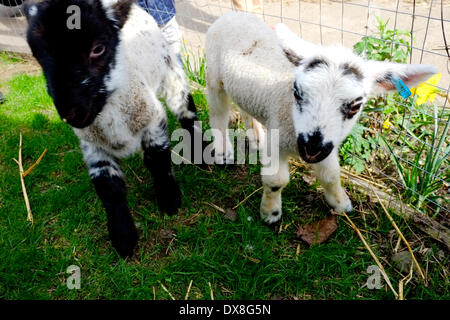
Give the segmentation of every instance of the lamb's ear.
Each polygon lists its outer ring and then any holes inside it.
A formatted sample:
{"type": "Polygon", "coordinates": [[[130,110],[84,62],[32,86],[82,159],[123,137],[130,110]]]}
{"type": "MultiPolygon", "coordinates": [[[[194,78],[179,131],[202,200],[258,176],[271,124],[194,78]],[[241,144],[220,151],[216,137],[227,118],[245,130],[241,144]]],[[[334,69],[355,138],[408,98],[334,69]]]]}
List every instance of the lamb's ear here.
{"type": "Polygon", "coordinates": [[[372,93],[377,94],[397,90],[392,80],[395,79],[401,79],[409,88],[414,87],[425,81],[438,71],[433,65],[407,64],[372,61],[368,61],[366,64],[367,75],[372,83],[372,93]]]}
{"type": "Polygon", "coordinates": [[[114,9],[114,15],[117,21],[118,28],[122,28],[126,21],[127,21],[129,12],[133,3],[136,1],[134,0],[117,0],[112,6],[113,11],[114,9]]]}
{"type": "Polygon", "coordinates": [[[275,26],[275,32],[279,43],[289,61],[295,65],[298,66],[302,59],[312,54],[316,46],[299,38],[298,36],[283,23],[280,23],[275,26]]]}

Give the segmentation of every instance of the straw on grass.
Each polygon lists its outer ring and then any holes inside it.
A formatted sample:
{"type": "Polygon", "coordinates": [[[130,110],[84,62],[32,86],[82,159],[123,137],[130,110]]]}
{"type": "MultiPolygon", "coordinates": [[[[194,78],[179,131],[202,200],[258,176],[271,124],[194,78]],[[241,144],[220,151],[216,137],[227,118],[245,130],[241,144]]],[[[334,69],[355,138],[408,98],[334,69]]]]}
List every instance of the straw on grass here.
{"type": "Polygon", "coordinates": [[[214,296],[212,287],[210,282],[208,282],[208,283],[210,290],[210,294],[211,300],[214,300],[214,296]]]}
{"type": "Polygon", "coordinates": [[[184,298],[184,300],[188,300],[190,291],[193,283],[193,280],[190,280],[190,281],[186,294],[184,298]]]}
{"type": "Polygon", "coordinates": [[[167,293],[168,293],[168,294],[172,300],[176,300],[166,287],[160,282],[158,281],[160,284],[163,290],[167,293]]]}
{"type": "Polygon", "coordinates": [[[398,298],[398,294],[393,287],[390,281],[388,276],[379,260],[375,254],[373,252],[360,231],[350,218],[345,212],[341,212],[346,218],[349,222],[352,227],[356,232],[366,248],[378,266],[383,277],[396,298],[398,298]]]}
{"type": "Polygon", "coordinates": [[[261,187],[252,192],[251,194],[246,197],[236,205],[232,208],[234,210],[239,207],[239,206],[245,202],[253,195],[263,189],[263,186],[261,186],[261,187]]]}
{"type": "Polygon", "coordinates": [[[30,174],[33,169],[38,165],[48,150],[46,147],[40,156],[33,165],[28,168],[23,174],[24,179],[28,174],[30,174]]]}
{"type": "Polygon", "coordinates": [[[199,165],[195,164],[186,158],[182,156],[173,150],[170,151],[185,161],[189,164],[193,164],[194,165],[200,170],[204,172],[212,173],[210,172],[212,172],[211,168],[210,170],[206,170],[200,167],[199,165]]]}
{"type": "Polygon", "coordinates": [[[20,132],[19,145],[18,160],[14,159],[13,160],[17,163],[19,167],[20,179],[25,203],[27,211],[27,221],[30,221],[32,225],[33,223],[33,217],[26,188],[24,178],[24,174],[22,158],[22,135],[20,132]]]}
{"type": "MultiPolygon", "coordinates": [[[[389,213],[381,200],[378,195],[373,188],[371,184],[370,186],[372,190],[372,191],[376,196],[384,212],[395,229],[405,244],[410,254],[412,259],[418,270],[423,280],[427,280],[417,260],[416,259],[411,247],[409,243],[406,239],[401,231],[389,213]]],[[[371,179],[373,179],[372,175],[368,169],[367,171],[369,172],[371,179]]]]}

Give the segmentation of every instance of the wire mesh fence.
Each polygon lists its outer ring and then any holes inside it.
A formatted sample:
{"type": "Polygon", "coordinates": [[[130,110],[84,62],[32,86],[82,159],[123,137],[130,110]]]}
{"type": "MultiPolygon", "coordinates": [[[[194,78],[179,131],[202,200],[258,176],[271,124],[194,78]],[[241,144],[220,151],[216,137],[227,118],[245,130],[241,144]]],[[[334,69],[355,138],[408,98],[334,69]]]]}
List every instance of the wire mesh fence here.
{"type": "MultiPolygon", "coordinates": [[[[450,113],[450,67],[449,63],[450,23],[450,1],[426,0],[419,1],[413,0],[353,0],[349,1],[327,0],[290,1],[238,0],[181,0],[176,2],[176,16],[184,41],[184,55],[198,58],[197,69],[201,68],[206,31],[215,20],[225,13],[240,8],[257,14],[271,25],[283,22],[305,40],[322,45],[342,44],[371,59],[410,63],[433,64],[440,73],[414,90],[412,96],[405,100],[395,93],[382,98],[374,98],[369,101],[358,128],[344,143],[341,149],[341,159],[345,165],[361,174],[367,174],[367,170],[390,190],[389,194],[396,198],[401,197],[403,201],[432,216],[442,216],[449,222],[450,212],[450,162],[448,158],[450,150],[448,132],[450,113]]],[[[25,40],[26,21],[23,16],[21,0],[0,0],[0,51],[30,53],[25,40]]],[[[168,9],[157,7],[156,12],[162,15],[167,14],[168,9]]],[[[200,79],[199,83],[204,86],[204,79],[200,79]]]]}

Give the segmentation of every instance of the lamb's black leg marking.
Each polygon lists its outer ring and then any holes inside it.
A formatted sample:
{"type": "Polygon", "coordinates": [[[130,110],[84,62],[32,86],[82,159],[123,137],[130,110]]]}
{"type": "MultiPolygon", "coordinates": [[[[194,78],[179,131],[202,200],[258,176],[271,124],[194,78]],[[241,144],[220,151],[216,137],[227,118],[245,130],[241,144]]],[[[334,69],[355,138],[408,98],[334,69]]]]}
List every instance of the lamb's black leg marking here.
{"type": "Polygon", "coordinates": [[[159,208],[169,214],[175,214],[181,205],[181,193],[171,167],[171,153],[167,130],[167,124],[165,119],[155,128],[149,126],[143,136],[142,144],[144,152],[144,162],[154,178],[154,183],[159,208]]]}
{"type": "Polygon", "coordinates": [[[188,130],[190,137],[190,151],[191,151],[189,155],[184,155],[184,157],[188,159],[193,163],[203,165],[203,151],[207,145],[203,138],[202,130],[200,122],[198,122],[197,111],[192,95],[187,92],[186,105],[188,112],[184,112],[178,115],[178,119],[183,129],[188,130]]]}
{"type": "Polygon", "coordinates": [[[138,240],[138,235],[131,215],[128,208],[126,196],[126,189],[125,184],[121,170],[116,160],[100,149],[82,143],[82,147],[85,159],[88,166],[89,172],[97,193],[105,208],[107,215],[107,222],[109,234],[113,246],[122,257],[132,256],[133,252],[138,240]]]}

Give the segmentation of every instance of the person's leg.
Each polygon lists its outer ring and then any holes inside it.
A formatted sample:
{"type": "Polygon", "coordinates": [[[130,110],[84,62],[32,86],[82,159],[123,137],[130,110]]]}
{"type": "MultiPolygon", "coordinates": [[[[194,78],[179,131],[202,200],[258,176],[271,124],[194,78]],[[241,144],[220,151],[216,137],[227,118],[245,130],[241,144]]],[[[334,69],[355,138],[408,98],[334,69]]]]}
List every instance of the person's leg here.
{"type": "Polygon", "coordinates": [[[261,0],[232,0],[233,8],[236,10],[240,11],[244,11],[254,13],[261,13],[261,0]]]}
{"type": "Polygon", "coordinates": [[[182,36],[180,31],[179,26],[175,18],[176,12],[175,4],[173,0],[138,0],[138,4],[145,10],[154,18],[162,32],[164,37],[168,43],[172,51],[173,52],[178,55],[180,52],[181,42],[182,36]]]}
{"type": "Polygon", "coordinates": [[[177,56],[180,52],[180,51],[182,36],[177,22],[175,16],[164,25],[160,27],[161,30],[173,53],[177,54],[177,56]]]}

